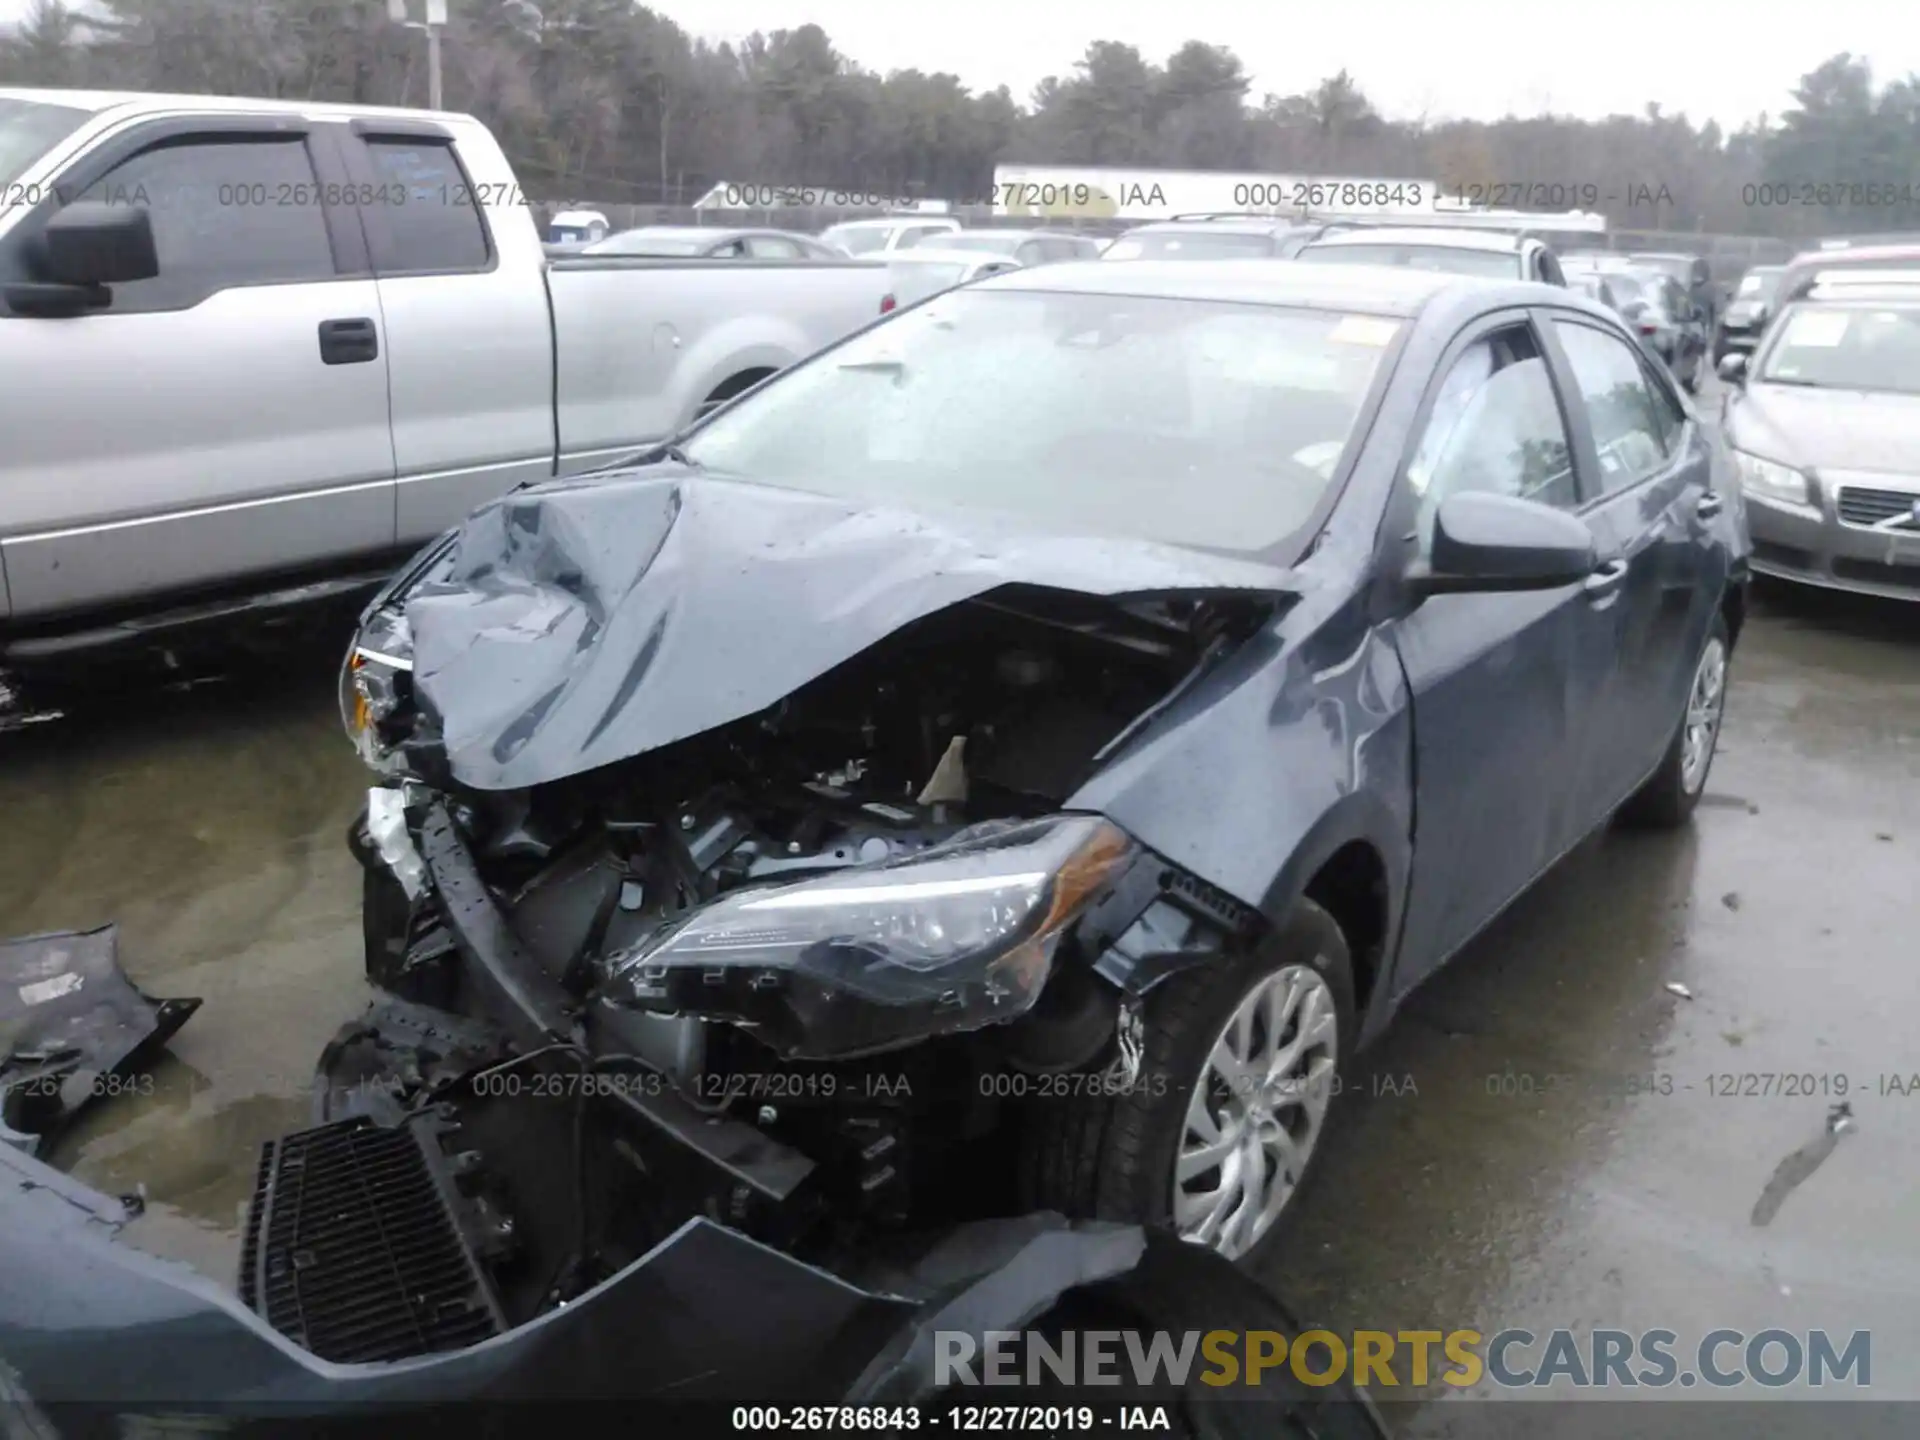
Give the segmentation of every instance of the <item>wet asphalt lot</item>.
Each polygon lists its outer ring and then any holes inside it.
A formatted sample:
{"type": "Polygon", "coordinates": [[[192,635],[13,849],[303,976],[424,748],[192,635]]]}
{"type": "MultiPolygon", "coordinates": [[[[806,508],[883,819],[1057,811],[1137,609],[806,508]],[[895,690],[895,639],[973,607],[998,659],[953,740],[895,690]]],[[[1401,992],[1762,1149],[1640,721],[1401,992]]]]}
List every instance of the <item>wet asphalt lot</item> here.
{"type": "MultiPolygon", "coordinates": [[[[1687,1347],[1714,1328],[1873,1331],[1873,1396],[1920,1400],[1920,627],[1920,608],[1838,602],[1764,591],[1737,652],[1721,752],[1695,824],[1677,835],[1607,833],[1580,849],[1407,1007],[1341,1099],[1325,1162],[1272,1271],[1301,1318],[1336,1330],[1673,1329],[1687,1347]],[[1761,1225],[1754,1210],[1781,1160],[1819,1136],[1844,1088],[1854,1127],[1761,1225]]],[[[361,1004],[358,873],[342,841],[366,784],[334,711],[335,646],[182,692],[130,688],[106,706],[0,740],[0,936],[119,922],[124,967],[150,993],[206,1000],[154,1073],[152,1095],[101,1102],[56,1157],[108,1192],[145,1190],[151,1205],[133,1238],[230,1281],[258,1142],[307,1123],[306,1087],[320,1046],[361,1004]]],[[[1457,1434],[1461,1396],[1435,1385],[1393,1416],[1405,1435],[1457,1434]]]]}

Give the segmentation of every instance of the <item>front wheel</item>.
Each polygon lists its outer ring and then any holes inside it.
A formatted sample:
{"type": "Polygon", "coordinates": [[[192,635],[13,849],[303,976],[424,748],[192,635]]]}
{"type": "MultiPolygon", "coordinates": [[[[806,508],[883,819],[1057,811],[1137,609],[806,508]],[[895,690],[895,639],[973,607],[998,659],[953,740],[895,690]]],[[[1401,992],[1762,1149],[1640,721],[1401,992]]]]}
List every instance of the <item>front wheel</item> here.
{"type": "Polygon", "coordinates": [[[1339,926],[1321,906],[1302,898],[1283,924],[1244,954],[1201,963],[1172,977],[1149,993],[1144,1009],[1143,1055],[1137,1085],[1121,1096],[1091,1098],[1038,1111],[1028,1145],[1029,1198],[1037,1205],[1095,1218],[1169,1227],[1182,1238],[1249,1267],[1278,1231],[1277,1223],[1307,1185],[1356,1030],[1350,949],[1339,926]]]}
{"type": "Polygon", "coordinates": [[[1699,803],[1714,756],[1723,717],[1731,640],[1723,617],[1716,616],[1698,658],[1681,720],[1658,770],[1622,808],[1621,818],[1630,823],[1668,829],[1685,823],[1699,803]]]}

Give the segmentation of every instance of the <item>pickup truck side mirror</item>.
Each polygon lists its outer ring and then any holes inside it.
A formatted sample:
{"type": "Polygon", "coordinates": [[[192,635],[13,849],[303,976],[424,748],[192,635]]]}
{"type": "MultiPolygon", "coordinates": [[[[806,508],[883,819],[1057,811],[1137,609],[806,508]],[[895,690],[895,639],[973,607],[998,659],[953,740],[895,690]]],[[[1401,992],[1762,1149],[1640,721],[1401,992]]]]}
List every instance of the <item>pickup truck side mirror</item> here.
{"type": "Polygon", "coordinates": [[[1745,354],[1729,354],[1722,357],[1716,368],[1717,375],[1730,386],[1742,386],[1746,377],[1748,358],[1745,354]]]}
{"type": "Polygon", "coordinates": [[[160,274],[150,215],[146,207],[127,204],[83,201],[68,205],[49,220],[40,238],[34,268],[51,283],[81,288],[151,279],[160,274]]]}
{"type": "Polygon", "coordinates": [[[1417,596],[1450,593],[1537,591],[1569,585],[1586,580],[1597,566],[1595,541],[1586,524],[1571,514],[1534,501],[1493,493],[1464,491],[1444,498],[1435,514],[1430,561],[1415,563],[1406,579],[1417,596]]]}

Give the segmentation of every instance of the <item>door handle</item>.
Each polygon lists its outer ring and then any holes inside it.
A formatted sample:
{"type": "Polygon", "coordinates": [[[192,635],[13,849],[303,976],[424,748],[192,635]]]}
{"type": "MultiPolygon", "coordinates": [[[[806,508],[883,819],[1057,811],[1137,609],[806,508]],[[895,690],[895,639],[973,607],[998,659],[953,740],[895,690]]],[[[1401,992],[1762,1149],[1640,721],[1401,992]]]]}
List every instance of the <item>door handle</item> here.
{"type": "Polygon", "coordinates": [[[1702,519],[1711,519],[1721,514],[1724,508],[1724,498],[1718,492],[1709,492],[1701,498],[1696,507],[1696,513],[1702,519]]]}
{"type": "Polygon", "coordinates": [[[1606,562],[1593,571],[1582,587],[1589,598],[1598,599],[1610,595],[1618,589],[1628,573],[1628,563],[1623,559],[1614,559],[1606,562]]]}
{"type": "Polygon", "coordinates": [[[320,354],[324,364],[332,365],[364,363],[375,360],[379,355],[378,333],[373,318],[357,317],[322,321],[318,328],[320,354]]]}

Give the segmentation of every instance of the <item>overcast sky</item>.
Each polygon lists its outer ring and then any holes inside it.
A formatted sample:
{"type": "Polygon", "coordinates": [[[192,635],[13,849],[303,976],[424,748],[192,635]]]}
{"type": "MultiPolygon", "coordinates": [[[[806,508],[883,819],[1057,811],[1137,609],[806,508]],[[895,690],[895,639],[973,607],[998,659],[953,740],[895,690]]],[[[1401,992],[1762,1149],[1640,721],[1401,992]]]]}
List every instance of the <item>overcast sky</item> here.
{"type": "MultiPolygon", "coordinates": [[[[1492,119],[1547,110],[1586,117],[1640,111],[1649,99],[1700,122],[1712,117],[1730,129],[1764,112],[1780,114],[1801,74],[1842,49],[1869,58],[1880,81],[1920,69],[1920,23],[1900,0],[1824,0],[1811,6],[1762,0],[1613,0],[1599,6],[1524,5],[1515,0],[1337,0],[1329,5],[1238,0],[963,0],[953,5],[896,0],[652,0],[651,6],[697,35],[716,40],[818,22],[842,51],[872,69],[945,70],[980,90],[1006,83],[1021,102],[1046,74],[1065,74],[1095,38],[1130,42],[1158,61],[1190,38],[1228,46],[1240,56],[1254,79],[1253,95],[1299,92],[1345,67],[1388,115],[1492,119]]],[[[21,16],[31,0],[0,0],[0,20],[21,16]]]]}
{"type": "Polygon", "coordinates": [[[1801,75],[1837,51],[1866,56],[1881,80],[1920,69],[1920,17],[1894,0],[1824,0],[1811,6],[1763,0],[1613,0],[1597,6],[1527,5],[1514,0],[1337,0],[1331,4],[1253,0],[965,0],[951,6],[882,0],[651,0],[651,5],[697,35],[716,40],[818,22],[842,51],[872,69],[916,68],[951,72],[976,89],[1005,83],[1024,104],[1033,85],[1048,74],[1066,74],[1092,40],[1129,42],[1157,62],[1190,38],[1227,46],[1238,54],[1254,79],[1253,94],[1299,92],[1345,67],[1380,108],[1395,119],[1420,115],[1488,119],[1547,110],[1587,117],[1641,111],[1647,101],[1731,128],[1765,111],[1779,115],[1801,75]]]}

